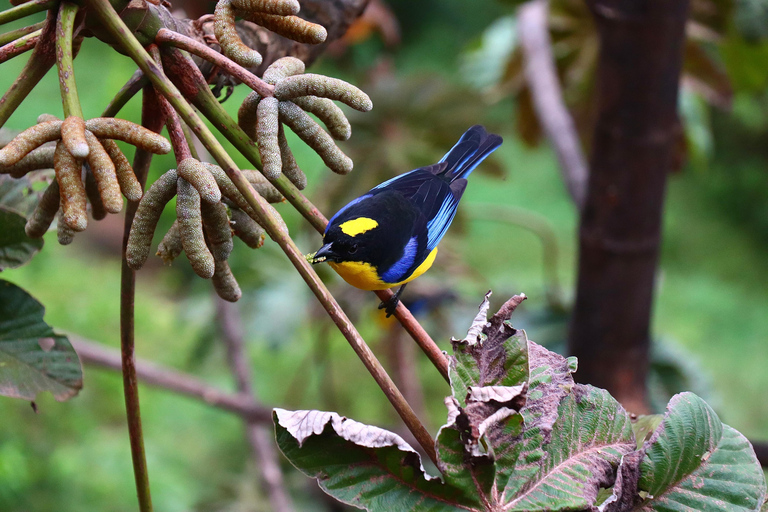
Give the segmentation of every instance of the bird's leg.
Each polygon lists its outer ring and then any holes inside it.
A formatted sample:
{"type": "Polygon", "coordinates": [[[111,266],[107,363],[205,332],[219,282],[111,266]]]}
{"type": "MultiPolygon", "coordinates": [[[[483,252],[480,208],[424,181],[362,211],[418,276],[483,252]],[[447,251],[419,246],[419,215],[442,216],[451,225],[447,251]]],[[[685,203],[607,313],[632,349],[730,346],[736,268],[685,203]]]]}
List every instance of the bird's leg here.
{"type": "Polygon", "coordinates": [[[404,283],[398,290],[389,300],[383,301],[379,304],[378,309],[385,309],[386,315],[386,319],[393,315],[395,311],[400,300],[400,297],[403,291],[407,284],[408,283],[404,283]]]}

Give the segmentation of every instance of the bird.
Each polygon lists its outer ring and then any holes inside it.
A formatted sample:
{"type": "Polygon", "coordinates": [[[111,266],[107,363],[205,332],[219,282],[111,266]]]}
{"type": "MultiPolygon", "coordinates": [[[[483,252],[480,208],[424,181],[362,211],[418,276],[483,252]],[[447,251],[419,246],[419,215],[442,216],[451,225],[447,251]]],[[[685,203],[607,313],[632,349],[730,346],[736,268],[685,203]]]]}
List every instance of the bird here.
{"type": "Polygon", "coordinates": [[[469,128],[438,163],[401,174],[382,183],[342,207],[329,221],[324,231],[322,247],[306,257],[313,264],[326,262],[349,284],[362,290],[381,290],[401,286],[392,298],[378,307],[386,309],[387,316],[393,315],[406,284],[426,272],[434,263],[439,243],[453,220],[460,200],[467,186],[467,178],[482,161],[503,143],[499,135],[488,133],[482,125],[476,125],[469,128]]]}

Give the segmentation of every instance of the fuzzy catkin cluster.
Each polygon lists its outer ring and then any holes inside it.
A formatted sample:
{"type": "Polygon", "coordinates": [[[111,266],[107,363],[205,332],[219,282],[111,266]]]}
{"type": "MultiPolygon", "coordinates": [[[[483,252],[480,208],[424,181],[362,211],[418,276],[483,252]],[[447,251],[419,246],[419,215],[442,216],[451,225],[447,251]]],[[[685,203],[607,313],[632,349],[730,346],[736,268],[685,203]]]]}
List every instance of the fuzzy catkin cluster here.
{"type": "Polygon", "coordinates": [[[370,98],[359,89],[344,81],[316,74],[304,74],[305,65],[302,61],[293,57],[284,57],[271,64],[264,73],[263,78],[267,83],[274,85],[274,97],[263,97],[254,91],[245,99],[238,112],[238,123],[249,136],[257,142],[265,176],[275,180],[282,171],[300,190],[306,186],[306,177],[299,168],[287,144],[283,124],[289,127],[320,156],[330,169],[340,174],[346,174],[352,170],[353,161],[337,147],[333,139],[346,140],[351,136],[351,126],[343,112],[332,100],[340,101],[360,111],[369,111],[373,107],[370,98]],[[312,113],[325,124],[328,132],[307,114],[312,113]]]}
{"type": "MultiPolygon", "coordinates": [[[[219,296],[231,302],[237,301],[241,296],[241,292],[227,262],[233,247],[233,234],[241,238],[249,247],[258,248],[264,244],[265,230],[251,218],[256,215],[221,167],[188,158],[179,163],[178,168],[167,171],[147,191],[139,204],[130,232],[126,252],[128,265],[135,270],[140,269],[148,258],[151,249],[152,239],[164,207],[173,197],[177,195],[176,209],[177,219],[162,239],[156,254],[166,263],[171,263],[183,250],[196,274],[205,279],[211,279],[219,296]]],[[[269,202],[279,202],[283,200],[282,196],[258,171],[242,171],[255,190],[269,202]]]]}
{"type": "Polygon", "coordinates": [[[216,6],[214,16],[214,32],[224,55],[245,68],[251,68],[259,66],[263,59],[259,52],[247,46],[241,39],[236,30],[235,21],[237,17],[245,19],[280,35],[301,43],[316,44],[324,42],[327,36],[325,28],[320,25],[309,22],[295,15],[299,12],[300,6],[298,0],[220,0],[216,6]]]}
{"type": "Polygon", "coordinates": [[[79,117],[69,116],[63,121],[51,115],[43,114],[38,119],[38,123],[18,135],[0,151],[0,172],[18,178],[32,171],[54,168],[56,177],[45,191],[26,225],[26,235],[35,238],[43,237],[59,210],[59,243],[70,244],[75,234],[87,228],[87,204],[90,203],[93,219],[99,220],[108,214],[121,212],[123,204],[122,195],[133,202],[142,198],[142,188],[129,162],[114,140],[124,141],[155,154],[165,154],[171,150],[171,145],[165,138],[145,128],[125,120],[109,118],[97,118],[86,121],[79,117]],[[56,141],[55,147],[44,145],[56,141]]]}

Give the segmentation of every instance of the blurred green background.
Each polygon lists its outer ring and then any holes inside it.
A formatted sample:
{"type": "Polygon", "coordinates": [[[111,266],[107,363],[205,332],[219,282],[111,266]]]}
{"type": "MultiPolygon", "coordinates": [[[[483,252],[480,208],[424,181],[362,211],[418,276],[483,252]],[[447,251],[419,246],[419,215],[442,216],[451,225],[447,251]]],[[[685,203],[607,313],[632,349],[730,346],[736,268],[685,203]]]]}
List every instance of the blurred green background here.
{"type": "MultiPolygon", "coordinates": [[[[515,19],[512,3],[484,2],[481,10],[459,0],[413,2],[389,0],[385,10],[357,25],[357,36],[335,46],[311,71],[347,79],[372,95],[373,113],[352,115],[353,137],[340,145],[356,162],[350,177],[333,176],[303,143],[290,137],[298,162],[311,178],[306,194],[328,216],[350,199],[390,176],[437,160],[470,124],[483,123],[505,136],[504,146],[473,175],[457,219],[443,243],[434,268],[406,290],[431,336],[447,351],[450,337],[464,335],[486,290],[494,290],[493,309],[514,293],[525,292],[529,297],[512,320],[533,340],[562,348],[575,278],[577,214],[561,180],[556,159],[546,143],[530,146],[535,137],[523,136],[531,127],[514,78],[515,19]],[[545,271],[542,233],[554,234],[557,250],[555,271],[545,271]],[[388,27],[395,21],[401,30],[395,45],[388,27]]],[[[730,108],[715,104],[702,88],[683,86],[681,108],[686,137],[682,168],[670,176],[653,327],[656,354],[650,392],[659,413],[672,393],[691,388],[714,406],[721,418],[753,440],[768,440],[768,347],[768,76],[766,35],[743,10],[761,2],[743,2],[723,18],[718,39],[700,45],[730,83],[730,108]]],[[[35,413],[27,402],[0,397],[0,511],[136,510],[136,501],[119,374],[85,367],[85,387],[77,397],[63,404],[41,394],[35,413]]],[[[392,408],[274,243],[253,252],[238,240],[231,265],[245,296],[236,306],[243,318],[256,391],[262,403],[287,408],[333,409],[354,419],[402,432],[392,408]]],[[[269,510],[245,439],[243,424],[237,417],[165,391],[140,388],[151,484],[157,511],[269,510]]],[[[1,277],[23,287],[47,307],[46,321],[58,330],[118,348],[121,216],[108,216],[63,248],[49,232],[44,249],[27,266],[3,272],[1,277]]],[[[157,258],[138,273],[136,346],[139,356],[192,374],[224,390],[235,390],[218,337],[215,301],[211,284],[195,277],[184,257],[165,268],[157,258]]],[[[86,40],[74,67],[86,117],[96,117],[135,69],[129,60],[98,41],[86,40]]],[[[318,268],[385,365],[391,367],[396,330],[379,316],[374,295],[352,289],[325,268],[318,268]]],[[[421,354],[414,356],[427,427],[434,433],[445,419],[443,400],[449,389],[421,354]]],[[[50,73],[5,126],[13,130],[26,129],[43,112],[62,114],[56,73],[50,73]]],[[[282,461],[297,510],[330,510],[314,484],[282,461]]],[[[277,206],[303,252],[319,248],[320,238],[287,203],[277,206]]],[[[22,69],[24,56],[1,65],[0,90],[5,91],[22,69]]],[[[565,91],[571,106],[579,106],[579,87],[589,87],[589,66],[581,63],[584,79],[565,91]]],[[[564,67],[582,48],[578,42],[554,47],[564,67]]],[[[175,164],[171,156],[154,159],[150,181],[175,164]]],[[[240,86],[224,105],[234,115],[247,90],[240,86]]],[[[139,102],[134,98],[120,116],[139,121],[139,102]]],[[[174,219],[169,206],[156,241],[174,219]]]]}

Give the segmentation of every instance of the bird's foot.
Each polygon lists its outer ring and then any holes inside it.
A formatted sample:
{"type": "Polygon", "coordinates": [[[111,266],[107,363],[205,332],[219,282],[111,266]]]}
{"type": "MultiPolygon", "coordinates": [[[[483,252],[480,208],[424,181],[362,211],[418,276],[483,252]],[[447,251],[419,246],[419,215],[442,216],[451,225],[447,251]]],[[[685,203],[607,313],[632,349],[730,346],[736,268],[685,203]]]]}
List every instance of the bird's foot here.
{"type": "Polygon", "coordinates": [[[378,309],[384,309],[386,314],[386,319],[393,315],[396,309],[399,302],[400,302],[399,298],[397,294],[394,294],[389,300],[383,301],[379,304],[378,309]]]}

